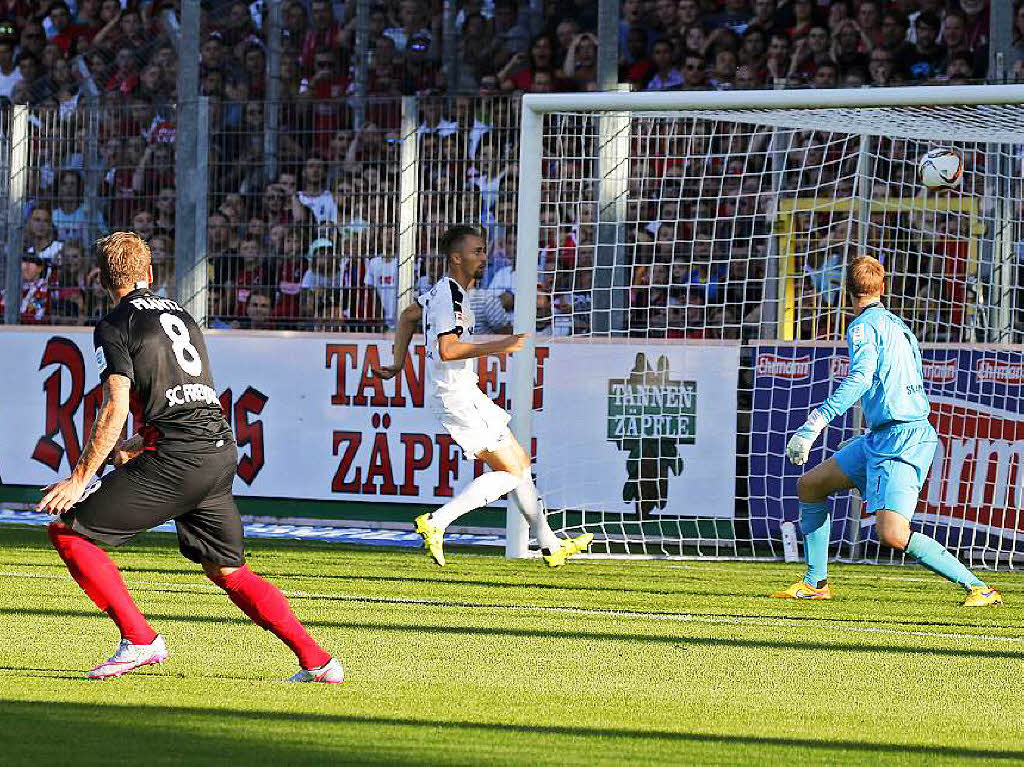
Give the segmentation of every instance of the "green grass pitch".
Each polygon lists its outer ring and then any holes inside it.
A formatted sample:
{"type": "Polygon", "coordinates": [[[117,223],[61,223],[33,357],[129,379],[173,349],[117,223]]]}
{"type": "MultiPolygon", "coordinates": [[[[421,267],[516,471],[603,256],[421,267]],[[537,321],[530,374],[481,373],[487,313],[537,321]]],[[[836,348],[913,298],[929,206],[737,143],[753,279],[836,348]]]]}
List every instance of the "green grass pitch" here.
{"type": "Polygon", "coordinates": [[[108,682],[87,682],[81,673],[111,653],[117,633],[72,582],[39,528],[6,527],[0,538],[0,764],[15,765],[501,765],[982,765],[1024,763],[1024,722],[1020,680],[1024,649],[1024,576],[999,572],[991,578],[1010,603],[1002,608],[968,612],[958,607],[960,592],[922,569],[836,566],[831,575],[838,598],[831,603],[783,603],[763,595],[800,577],[798,566],[720,562],[575,562],[560,571],[547,571],[539,561],[508,561],[497,555],[454,549],[442,571],[419,550],[357,549],[315,544],[249,541],[250,565],[282,586],[310,630],[345,661],[349,681],[343,685],[282,685],[296,669],[294,658],[274,637],[250,624],[177,550],[173,536],[148,535],[114,554],[127,583],[171,650],[169,662],[108,682]]]}

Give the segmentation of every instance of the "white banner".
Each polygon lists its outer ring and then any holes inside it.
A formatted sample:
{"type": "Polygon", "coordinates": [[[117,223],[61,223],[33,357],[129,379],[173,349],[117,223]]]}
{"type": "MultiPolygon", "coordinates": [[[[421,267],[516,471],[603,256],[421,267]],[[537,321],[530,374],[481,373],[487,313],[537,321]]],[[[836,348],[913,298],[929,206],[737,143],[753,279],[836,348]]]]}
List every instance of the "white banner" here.
{"type": "Polygon", "coordinates": [[[611,512],[678,516],[733,517],[735,501],[736,411],[739,345],[669,344],[601,341],[591,342],[552,343],[545,366],[543,414],[534,420],[538,444],[538,483],[550,508],[581,508],[611,512]]]}
{"type": "MultiPolygon", "coordinates": [[[[378,501],[442,504],[483,469],[481,462],[469,461],[424,405],[423,344],[413,344],[404,374],[386,383],[370,376],[370,366],[391,360],[391,338],[375,336],[328,336],[210,331],[206,336],[218,394],[239,443],[239,466],[234,489],[238,495],[348,501],[378,501]]],[[[635,504],[623,500],[631,453],[651,444],[675,443],[684,466],[667,465],[667,502],[654,513],[711,516],[732,516],[735,461],[735,414],[738,347],[663,345],[642,347],[653,367],[663,355],[668,362],[664,383],[639,386],[629,383],[637,347],[628,341],[602,344],[560,343],[539,346],[535,406],[544,411],[534,422],[538,482],[550,508],[592,500],[601,502],[605,510],[630,511],[635,504]],[[578,459],[564,465],[568,448],[578,459]],[[699,507],[690,507],[683,499],[699,500],[699,507]]],[[[101,401],[91,329],[4,329],[0,336],[0,482],[45,485],[67,474],[78,458],[101,401]]],[[[491,357],[477,363],[483,391],[507,408],[511,399],[506,361],[491,357]]],[[[137,406],[128,427],[134,431],[137,406]]]]}

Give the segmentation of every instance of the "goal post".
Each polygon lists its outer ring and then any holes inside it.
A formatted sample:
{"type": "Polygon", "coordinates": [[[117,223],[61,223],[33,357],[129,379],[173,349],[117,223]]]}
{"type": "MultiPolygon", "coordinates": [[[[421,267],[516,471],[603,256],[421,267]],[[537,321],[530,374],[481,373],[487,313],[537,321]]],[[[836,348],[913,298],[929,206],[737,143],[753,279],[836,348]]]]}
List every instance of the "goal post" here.
{"type": "MultiPolygon", "coordinates": [[[[1020,201],[1024,127],[1024,85],[828,90],[531,94],[522,99],[514,330],[532,334],[512,363],[512,430],[527,450],[536,445],[535,475],[553,529],[563,535],[594,532],[594,554],[609,556],[782,558],[781,525],[798,517],[794,483],[802,471],[784,462],[784,441],[845,373],[845,327],[853,315],[843,287],[847,262],[858,253],[874,254],[887,266],[887,304],[913,327],[925,349],[925,372],[941,442],[916,520],[973,566],[1013,563],[1024,528],[1024,350],[1019,313],[1024,232],[1020,201]],[[966,159],[963,183],[953,191],[927,192],[916,180],[917,157],[938,145],[956,147],[966,159]]],[[[833,500],[833,553],[895,563],[897,556],[879,546],[857,502],[844,496],[833,500]]],[[[810,458],[816,464],[861,429],[859,415],[853,411],[826,431],[810,458]]],[[[530,533],[510,500],[506,554],[527,556],[530,533]]]]}

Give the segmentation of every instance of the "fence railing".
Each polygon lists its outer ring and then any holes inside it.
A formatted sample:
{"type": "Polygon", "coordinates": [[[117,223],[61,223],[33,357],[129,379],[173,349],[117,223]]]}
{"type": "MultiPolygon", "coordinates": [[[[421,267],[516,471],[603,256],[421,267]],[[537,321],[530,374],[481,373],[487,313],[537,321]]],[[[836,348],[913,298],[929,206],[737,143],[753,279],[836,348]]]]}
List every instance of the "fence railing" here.
{"type": "MultiPolygon", "coordinates": [[[[206,167],[203,210],[196,215],[207,321],[209,327],[347,332],[387,331],[400,308],[445,271],[437,240],[452,223],[475,223],[486,235],[489,257],[474,298],[479,332],[508,331],[514,302],[520,104],[517,96],[326,99],[299,97],[277,102],[200,99],[207,121],[198,167],[206,167]],[[268,141],[268,115],[272,110],[277,133],[268,141]]],[[[630,333],[647,336],[694,337],[693,328],[672,326],[700,314],[687,279],[673,292],[678,275],[692,274],[706,238],[712,261],[729,238],[727,268],[722,267],[720,300],[726,337],[838,338],[844,326],[829,254],[856,250],[833,223],[800,208],[847,195],[858,144],[841,147],[812,133],[795,135],[781,151],[751,126],[635,120],[627,126],[629,167],[623,219],[628,264],[630,333]],[[755,315],[771,258],[791,271],[790,316],[775,324],[755,315]],[[783,172],[777,189],[770,183],[776,162],[783,172]],[[728,239],[716,219],[729,219],[728,239]]],[[[9,214],[0,224],[7,254],[22,252],[20,266],[6,259],[6,295],[22,294],[19,306],[7,309],[7,322],[90,325],[109,309],[90,243],[109,230],[133,229],[151,244],[156,292],[187,302],[195,296],[175,296],[175,203],[182,181],[175,175],[176,107],[132,102],[129,106],[84,98],[75,107],[21,106],[0,112],[0,196],[9,214]]],[[[539,330],[554,334],[589,332],[594,250],[599,236],[591,163],[601,133],[581,121],[552,127],[554,140],[577,147],[544,170],[537,298],[539,330]]],[[[994,258],[981,250],[971,256],[979,271],[949,278],[957,296],[895,293],[894,303],[911,316],[949,303],[949,318],[929,325],[948,328],[952,336],[927,340],[1020,340],[1021,324],[1014,316],[964,332],[964,301],[993,302],[986,284],[994,258]]],[[[876,248],[892,233],[907,233],[920,251],[911,205],[880,200],[915,195],[909,158],[873,171],[878,214],[869,244],[876,248]]],[[[1015,294],[1022,291],[1015,263],[997,287],[1015,294]]],[[[1003,240],[1021,241],[1019,216],[1013,214],[1003,240]]],[[[962,214],[963,226],[984,226],[985,216],[962,214]]],[[[925,267],[895,261],[904,272],[925,267]]],[[[977,230],[977,242],[993,239],[977,230]]]]}

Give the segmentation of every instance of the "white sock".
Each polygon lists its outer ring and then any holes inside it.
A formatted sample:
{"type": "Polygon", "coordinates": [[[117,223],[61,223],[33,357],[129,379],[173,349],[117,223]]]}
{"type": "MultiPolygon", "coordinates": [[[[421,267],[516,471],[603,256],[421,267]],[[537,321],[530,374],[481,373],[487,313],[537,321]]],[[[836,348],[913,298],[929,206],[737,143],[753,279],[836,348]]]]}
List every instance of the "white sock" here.
{"type": "Polygon", "coordinates": [[[541,505],[537,489],[528,470],[513,492],[520,509],[540,547],[549,554],[560,548],[561,544],[550,528],[541,505]]]}
{"type": "Polygon", "coordinates": [[[506,471],[492,471],[483,474],[475,479],[461,492],[449,502],[431,514],[431,522],[445,529],[457,518],[477,508],[485,506],[511,491],[521,482],[521,478],[506,471]]]}

